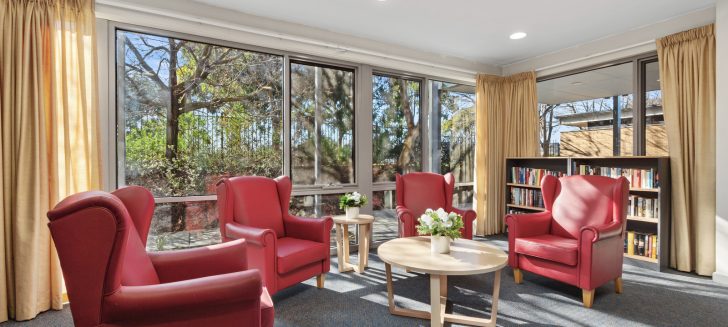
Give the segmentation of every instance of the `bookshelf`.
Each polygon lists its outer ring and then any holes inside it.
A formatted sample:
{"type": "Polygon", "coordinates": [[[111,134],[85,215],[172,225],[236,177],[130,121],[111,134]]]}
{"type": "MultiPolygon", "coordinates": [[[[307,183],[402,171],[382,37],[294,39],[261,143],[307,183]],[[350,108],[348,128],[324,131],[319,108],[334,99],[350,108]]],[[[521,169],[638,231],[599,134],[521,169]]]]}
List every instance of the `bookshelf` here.
{"type": "Polygon", "coordinates": [[[625,175],[630,181],[629,201],[627,216],[627,232],[632,238],[624,237],[634,245],[629,254],[625,248],[625,256],[636,265],[656,270],[666,269],[669,258],[669,227],[671,219],[670,208],[671,204],[669,158],[654,156],[636,156],[632,157],[556,157],[506,158],[506,213],[532,213],[544,211],[540,197],[540,178],[545,174],[559,174],[564,176],[585,174],[615,177],[625,175]],[[644,249],[645,255],[640,255],[640,249],[644,249]],[[637,238],[636,244],[633,238],[637,238]]]}

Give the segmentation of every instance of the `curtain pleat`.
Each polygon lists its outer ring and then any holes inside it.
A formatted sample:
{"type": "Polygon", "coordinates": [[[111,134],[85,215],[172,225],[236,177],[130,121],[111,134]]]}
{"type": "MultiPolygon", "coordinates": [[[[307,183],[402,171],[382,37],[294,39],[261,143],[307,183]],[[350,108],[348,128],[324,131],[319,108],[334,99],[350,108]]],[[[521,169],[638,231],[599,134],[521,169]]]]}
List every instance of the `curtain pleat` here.
{"type": "Polygon", "coordinates": [[[62,274],[47,226],[46,212],[61,198],[76,192],[100,187],[100,163],[98,143],[96,54],[94,4],[93,0],[38,0],[32,1],[6,0],[0,6],[0,127],[0,164],[3,175],[0,181],[0,196],[2,203],[0,218],[0,321],[11,319],[22,320],[31,319],[44,310],[62,308],[62,274]]]}
{"type": "Polygon", "coordinates": [[[539,147],[539,122],[537,106],[536,75],[533,71],[506,77],[483,75],[478,75],[476,89],[476,178],[475,205],[478,216],[477,227],[477,235],[488,235],[502,233],[504,228],[503,216],[505,212],[505,158],[516,156],[537,156],[539,147]]]}
{"type": "Polygon", "coordinates": [[[672,215],[670,253],[670,266],[682,271],[693,271],[702,275],[711,275],[715,270],[715,115],[715,48],[714,25],[709,25],[661,38],[657,42],[664,115],[669,147],[672,183],[672,215]]]}

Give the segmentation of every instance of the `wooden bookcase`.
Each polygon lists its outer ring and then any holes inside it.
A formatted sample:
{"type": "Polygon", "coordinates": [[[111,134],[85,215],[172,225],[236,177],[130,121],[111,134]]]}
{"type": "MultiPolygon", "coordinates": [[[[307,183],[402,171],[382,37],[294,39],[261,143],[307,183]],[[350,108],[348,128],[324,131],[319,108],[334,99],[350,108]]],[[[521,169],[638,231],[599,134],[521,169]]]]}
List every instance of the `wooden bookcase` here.
{"type": "Polygon", "coordinates": [[[506,158],[506,213],[516,212],[527,213],[543,211],[542,207],[517,204],[512,203],[512,190],[536,190],[540,192],[540,185],[518,183],[514,183],[512,171],[514,167],[541,169],[560,172],[567,176],[580,174],[580,166],[603,167],[629,169],[651,170],[659,177],[659,186],[652,188],[645,188],[633,185],[630,186],[630,197],[634,196],[649,199],[654,199],[658,213],[655,217],[627,216],[627,231],[631,232],[656,235],[658,255],[656,259],[644,256],[624,254],[627,258],[639,266],[656,270],[662,270],[667,268],[669,257],[669,236],[671,217],[671,198],[669,157],[645,156],[636,156],[632,157],[546,157],[524,158],[506,158]]]}

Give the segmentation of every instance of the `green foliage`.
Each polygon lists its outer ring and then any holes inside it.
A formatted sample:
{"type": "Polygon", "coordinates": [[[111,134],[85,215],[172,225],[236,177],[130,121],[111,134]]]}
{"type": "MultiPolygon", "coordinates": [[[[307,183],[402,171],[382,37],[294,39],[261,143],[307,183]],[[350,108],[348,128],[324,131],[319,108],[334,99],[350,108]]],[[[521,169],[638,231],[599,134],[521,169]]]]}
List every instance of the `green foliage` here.
{"type": "Polygon", "coordinates": [[[436,210],[428,209],[418,220],[419,223],[417,229],[418,234],[423,235],[446,236],[453,240],[462,237],[460,230],[464,227],[462,216],[453,212],[447,213],[441,208],[436,210]]]}

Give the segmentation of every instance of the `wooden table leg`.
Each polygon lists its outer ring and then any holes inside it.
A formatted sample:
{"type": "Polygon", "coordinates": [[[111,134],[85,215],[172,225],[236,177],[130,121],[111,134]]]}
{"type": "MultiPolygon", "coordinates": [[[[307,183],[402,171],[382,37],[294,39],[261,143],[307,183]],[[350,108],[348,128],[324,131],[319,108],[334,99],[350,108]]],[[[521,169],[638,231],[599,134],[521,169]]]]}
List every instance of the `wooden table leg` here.
{"type": "Polygon", "coordinates": [[[358,273],[362,273],[367,265],[368,258],[369,244],[368,233],[369,235],[369,229],[368,224],[360,224],[359,227],[359,252],[358,273]]]}
{"type": "Polygon", "coordinates": [[[385,268],[387,287],[387,292],[389,311],[391,314],[416,318],[423,319],[430,319],[431,315],[430,312],[408,309],[397,307],[394,301],[394,297],[392,279],[391,265],[385,262],[385,268]]]}
{"type": "Polygon", "coordinates": [[[337,247],[337,257],[339,272],[345,272],[353,270],[348,263],[348,255],[349,251],[348,246],[348,228],[344,230],[345,225],[339,224],[335,224],[337,247]]]}
{"type": "Polygon", "coordinates": [[[495,326],[496,324],[497,313],[499,297],[500,282],[501,276],[501,270],[496,270],[494,278],[494,286],[491,311],[490,325],[495,326]]]}
{"type": "Polygon", "coordinates": [[[350,245],[350,241],[348,231],[349,229],[347,224],[342,224],[343,249],[344,255],[344,261],[347,266],[349,263],[349,254],[350,248],[349,250],[350,245]]]}
{"type": "Polygon", "coordinates": [[[442,312],[441,301],[441,283],[440,285],[441,279],[440,275],[430,274],[430,287],[431,321],[431,327],[441,327],[444,321],[444,316],[442,312]]]}
{"type": "Polygon", "coordinates": [[[492,303],[491,314],[490,319],[486,319],[446,313],[444,315],[445,321],[461,324],[475,326],[496,326],[497,312],[499,296],[501,274],[501,270],[494,271],[494,285],[492,303]]]}
{"type": "Polygon", "coordinates": [[[447,281],[448,277],[447,275],[440,275],[440,292],[441,296],[447,298],[448,294],[448,288],[447,290],[448,285],[447,281]]]}

